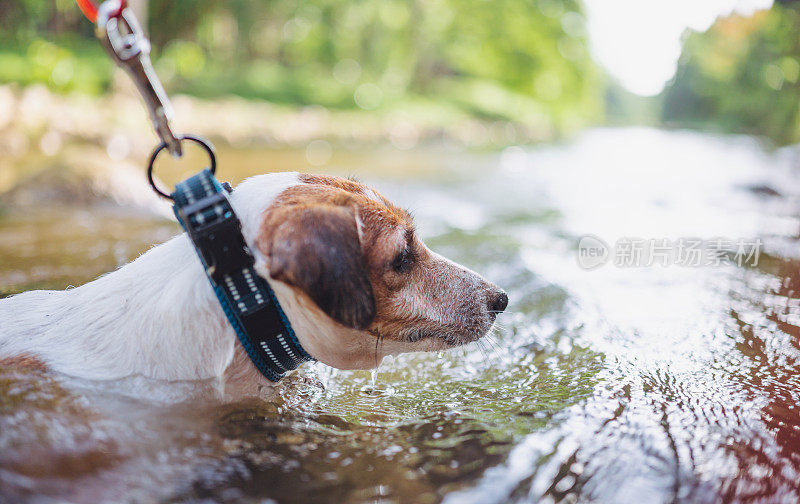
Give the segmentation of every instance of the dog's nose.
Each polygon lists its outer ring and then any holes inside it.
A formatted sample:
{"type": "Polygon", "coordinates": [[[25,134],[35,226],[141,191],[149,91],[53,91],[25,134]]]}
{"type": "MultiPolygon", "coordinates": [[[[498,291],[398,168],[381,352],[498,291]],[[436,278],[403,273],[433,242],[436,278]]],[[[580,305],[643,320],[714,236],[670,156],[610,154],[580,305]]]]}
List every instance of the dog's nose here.
{"type": "Polygon", "coordinates": [[[489,310],[493,313],[499,313],[503,312],[506,308],[508,304],[508,296],[504,291],[500,290],[492,296],[489,300],[489,310]]]}

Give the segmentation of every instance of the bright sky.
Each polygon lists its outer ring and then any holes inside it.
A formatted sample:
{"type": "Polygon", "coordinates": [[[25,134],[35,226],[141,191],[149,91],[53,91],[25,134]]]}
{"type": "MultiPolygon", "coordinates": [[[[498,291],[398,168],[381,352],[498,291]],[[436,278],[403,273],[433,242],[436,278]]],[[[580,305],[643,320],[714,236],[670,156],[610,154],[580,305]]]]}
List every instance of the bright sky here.
{"type": "Polygon", "coordinates": [[[595,57],[624,87],[635,93],[646,96],[658,94],[675,71],[681,48],[681,36],[687,28],[698,31],[705,31],[717,17],[735,12],[746,15],[760,9],[768,9],[772,4],[772,0],[585,0],[590,47],[595,57]]]}

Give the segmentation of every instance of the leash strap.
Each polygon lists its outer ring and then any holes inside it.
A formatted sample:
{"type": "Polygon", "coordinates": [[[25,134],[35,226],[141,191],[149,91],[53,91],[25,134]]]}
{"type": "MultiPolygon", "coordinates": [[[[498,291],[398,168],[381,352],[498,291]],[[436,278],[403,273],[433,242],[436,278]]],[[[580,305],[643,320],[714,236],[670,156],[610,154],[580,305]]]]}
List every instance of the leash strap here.
{"type": "Polygon", "coordinates": [[[305,362],[314,360],[302,347],[267,281],[254,271],[254,257],[241,234],[241,224],[233,209],[227,196],[229,189],[225,189],[218,183],[211,170],[205,170],[179,183],[172,195],[175,215],[193,243],[225,314],[254,365],[268,379],[274,382],[280,381],[287,371],[295,369],[305,362]]]}

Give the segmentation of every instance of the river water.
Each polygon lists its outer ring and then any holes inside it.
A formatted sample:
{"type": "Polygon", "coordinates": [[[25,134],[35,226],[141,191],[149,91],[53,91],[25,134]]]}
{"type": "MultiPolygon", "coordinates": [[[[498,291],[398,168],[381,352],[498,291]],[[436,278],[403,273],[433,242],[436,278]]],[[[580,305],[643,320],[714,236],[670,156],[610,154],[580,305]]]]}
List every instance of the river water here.
{"type": "MultiPolygon", "coordinates": [[[[492,503],[519,502],[796,502],[800,497],[800,283],[798,151],[791,149],[767,152],[753,139],[645,129],[600,129],[563,144],[480,154],[444,151],[335,153],[323,171],[357,175],[414,212],[419,228],[431,248],[482,273],[506,289],[512,302],[494,334],[480,343],[443,354],[413,354],[385,360],[376,373],[338,371],[314,363],[281,383],[276,401],[219,402],[213,383],[153,383],[136,377],[114,383],[91,383],[25,369],[0,368],[0,501],[45,501],[48,495],[76,502],[137,501],[492,503]],[[577,244],[581,243],[607,256],[605,264],[588,264],[577,244]],[[704,251],[699,262],[685,252],[696,244],[704,251]]],[[[178,231],[167,219],[102,203],[45,208],[6,208],[0,219],[0,291],[64,287],[90,280],[178,231]]],[[[234,180],[273,169],[308,169],[302,153],[220,152],[220,175],[234,180]]]]}

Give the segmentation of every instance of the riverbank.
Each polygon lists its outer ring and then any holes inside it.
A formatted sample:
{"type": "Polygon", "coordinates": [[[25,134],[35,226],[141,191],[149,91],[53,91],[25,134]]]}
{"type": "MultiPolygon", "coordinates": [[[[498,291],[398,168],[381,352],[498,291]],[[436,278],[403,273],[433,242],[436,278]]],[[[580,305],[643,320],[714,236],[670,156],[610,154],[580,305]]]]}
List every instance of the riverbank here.
{"type": "MultiPolygon", "coordinates": [[[[404,109],[384,112],[328,109],[320,106],[282,106],[259,100],[248,100],[233,96],[208,100],[182,95],[172,96],[175,129],[203,135],[216,142],[239,147],[304,147],[313,140],[321,139],[348,147],[388,144],[400,150],[407,150],[422,145],[443,145],[453,149],[490,149],[517,143],[530,143],[551,140],[557,135],[546,124],[538,125],[499,120],[481,120],[454,109],[425,103],[410,103],[404,109]]],[[[77,142],[106,147],[118,157],[149,152],[155,141],[144,107],[131,84],[120,82],[119,91],[98,97],[78,94],[63,95],[52,92],[42,85],[23,87],[12,85],[0,86],[0,148],[11,157],[18,158],[37,150],[47,155],[56,155],[60,146],[77,142]]]]}
{"type": "MultiPolygon", "coordinates": [[[[208,100],[179,95],[172,97],[175,130],[190,132],[209,138],[218,148],[288,150],[305,153],[305,165],[310,169],[319,169],[330,162],[334,151],[352,151],[381,148],[400,154],[414,149],[425,148],[455,152],[470,150],[492,150],[516,143],[528,144],[554,139],[555,133],[543,124],[539,127],[507,121],[480,120],[457,110],[423,103],[411,104],[403,111],[371,112],[352,110],[332,110],[317,106],[303,107],[280,106],[265,101],[247,100],[233,96],[208,100]]],[[[78,94],[64,95],[55,93],[40,85],[21,87],[13,85],[0,86],[0,185],[0,194],[8,202],[8,193],[20,184],[43,173],[50,173],[46,178],[97,178],[101,172],[140,172],[142,164],[157,143],[144,107],[131,84],[120,77],[116,92],[97,97],[78,94]]],[[[76,185],[73,180],[61,180],[60,186],[67,188],[76,185]]],[[[82,190],[68,191],[68,198],[79,196],[82,190]]]]}

